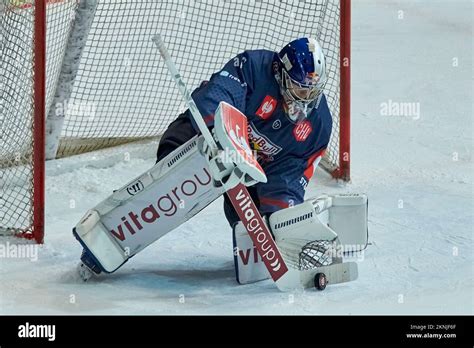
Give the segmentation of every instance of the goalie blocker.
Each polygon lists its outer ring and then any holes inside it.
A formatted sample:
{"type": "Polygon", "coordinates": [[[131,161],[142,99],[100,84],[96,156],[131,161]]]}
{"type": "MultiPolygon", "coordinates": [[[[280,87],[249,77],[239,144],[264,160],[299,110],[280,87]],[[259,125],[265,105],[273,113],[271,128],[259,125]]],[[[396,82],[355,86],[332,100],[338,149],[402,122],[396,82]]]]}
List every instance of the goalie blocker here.
{"type": "MultiPolygon", "coordinates": [[[[299,205],[281,210],[272,214],[268,220],[268,224],[274,236],[277,245],[288,265],[295,269],[302,270],[342,263],[344,257],[348,258],[363,251],[368,243],[368,230],[367,223],[368,201],[366,195],[356,194],[341,194],[337,195],[324,195],[314,199],[310,199],[299,205]]],[[[271,278],[241,222],[237,222],[233,227],[234,262],[237,280],[241,285],[271,278]]]]}

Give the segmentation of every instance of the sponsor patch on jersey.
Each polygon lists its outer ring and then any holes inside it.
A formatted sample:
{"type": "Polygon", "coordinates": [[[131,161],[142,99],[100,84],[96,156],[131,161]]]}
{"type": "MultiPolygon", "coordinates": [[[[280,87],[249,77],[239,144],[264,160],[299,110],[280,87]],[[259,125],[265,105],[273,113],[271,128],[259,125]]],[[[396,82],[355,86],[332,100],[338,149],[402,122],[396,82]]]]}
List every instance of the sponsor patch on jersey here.
{"type": "Polygon", "coordinates": [[[305,141],[308,137],[312,131],[312,127],[310,122],[307,120],[297,124],[293,130],[293,134],[296,140],[296,141],[301,142],[305,141]]]}
{"type": "Polygon", "coordinates": [[[256,115],[265,120],[269,118],[272,115],[276,108],[277,104],[277,100],[272,97],[268,95],[264,98],[264,99],[258,110],[257,109],[256,115]]]}
{"type": "Polygon", "coordinates": [[[247,85],[247,83],[246,82],[242,83],[240,79],[237,77],[228,72],[228,71],[223,70],[218,74],[221,76],[226,77],[239,83],[242,87],[246,87],[247,85]]]}
{"type": "Polygon", "coordinates": [[[256,150],[259,158],[265,161],[269,161],[273,160],[273,156],[274,156],[281,152],[282,148],[271,141],[266,137],[258,132],[250,121],[248,124],[248,131],[249,141],[252,146],[254,150],[256,150]]]}

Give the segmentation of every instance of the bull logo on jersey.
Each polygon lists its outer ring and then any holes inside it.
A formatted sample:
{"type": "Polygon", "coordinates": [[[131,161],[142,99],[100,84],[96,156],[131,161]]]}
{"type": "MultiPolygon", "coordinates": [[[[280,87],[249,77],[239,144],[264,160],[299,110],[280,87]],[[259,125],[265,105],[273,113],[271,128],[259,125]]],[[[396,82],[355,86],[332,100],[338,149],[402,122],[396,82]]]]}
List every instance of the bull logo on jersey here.
{"type": "Polygon", "coordinates": [[[269,118],[272,115],[276,108],[277,104],[277,100],[272,97],[268,95],[264,98],[264,99],[258,110],[257,109],[256,115],[265,120],[269,118]]]}
{"type": "Polygon", "coordinates": [[[301,142],[305,141],[308,137],[312,131],[312,127],[310,122],[307,120],[298,123],[293,130],[293,134],[296,140],[296,141],[301,142]]]}
{"type": "Polygon", "coordinates": [[[271,141],[266,137],[258,132],[254,125],[250,121],[248,124],[248,131],[249,141],[253,149],[257,151],[258,160],[268,161],[272,161],[274,156],[281,152],[282,148],[271,141]]]}

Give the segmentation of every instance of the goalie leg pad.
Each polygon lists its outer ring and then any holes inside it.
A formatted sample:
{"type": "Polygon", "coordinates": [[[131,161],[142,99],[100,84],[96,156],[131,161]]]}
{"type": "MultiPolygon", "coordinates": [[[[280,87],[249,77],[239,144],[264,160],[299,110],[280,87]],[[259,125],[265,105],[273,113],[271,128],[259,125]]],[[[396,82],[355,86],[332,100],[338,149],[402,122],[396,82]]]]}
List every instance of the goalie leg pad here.
{"type": "Polygon", "coordinates": [[[247,284],[256,282],[262,280],[269,279],[270,275],[255,247],[241,220],[233,225],[233,236],[234,258],[234,262],[236,274],[236,279],[239,284],[247,284]]]}
{"type": "Polygon", "coordinates": [[[208,172],[206,159],[197,149],[197,138],[196,136],[165,157],[152,168],[117,191],[90,211],[86,215],[74,228],[74,234],[100,269],[108,273],[113,272],[134,255],[180,225],[188,220],[217,198],[224,192],[222,188],[215,188],[208,172]]]}

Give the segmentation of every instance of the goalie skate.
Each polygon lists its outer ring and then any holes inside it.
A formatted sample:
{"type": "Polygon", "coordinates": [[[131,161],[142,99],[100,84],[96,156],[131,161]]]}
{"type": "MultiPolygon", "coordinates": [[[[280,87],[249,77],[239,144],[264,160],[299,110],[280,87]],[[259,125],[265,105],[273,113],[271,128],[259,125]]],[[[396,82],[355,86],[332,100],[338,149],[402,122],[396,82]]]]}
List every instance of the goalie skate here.
{"type": "Polygon", "coordinates": [[[79,262],[76,270],[78,275],[82,281],[86,282],[91,278],[92,278],[94,274],[83,262],[79,262]]]}

